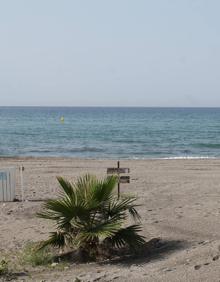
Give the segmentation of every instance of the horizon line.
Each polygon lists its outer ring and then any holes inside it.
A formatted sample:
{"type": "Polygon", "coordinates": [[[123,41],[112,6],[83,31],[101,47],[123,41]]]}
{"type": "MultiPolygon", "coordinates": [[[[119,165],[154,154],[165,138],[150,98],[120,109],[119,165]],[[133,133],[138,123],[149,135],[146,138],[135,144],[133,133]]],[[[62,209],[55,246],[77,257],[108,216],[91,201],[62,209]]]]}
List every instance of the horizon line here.
{"type": "Polygon", "coordinates": [[[7,105],[0,105],[0,108],[39,108],[220,108],[220,106],[68,106],[64,105],[58,106],[52,105],[43,105],[45,106],[39,105],[15,105],[11,106],[7,105]]]}

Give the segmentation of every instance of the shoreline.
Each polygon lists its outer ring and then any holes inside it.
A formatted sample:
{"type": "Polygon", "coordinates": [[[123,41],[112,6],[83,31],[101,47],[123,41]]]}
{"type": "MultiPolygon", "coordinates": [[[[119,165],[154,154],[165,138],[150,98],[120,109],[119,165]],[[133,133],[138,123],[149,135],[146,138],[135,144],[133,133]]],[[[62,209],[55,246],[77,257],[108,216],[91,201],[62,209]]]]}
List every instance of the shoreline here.
{"type": "Polygon", "coordinates": [[[84,157],[66,156],[0,156],[0,160],[3,159],[13,159],[17,160],[22,159],[26,160],[31,159],[64,159],[81,160],[106,161],[142,161],[165,160],[220,160],[220,155],[219,157],[199,156],[179,156],[171,157],[151,158],[147,158],[149,157],[143,158],[135,158],[137,157],[129,158],[101,158],[97,157],[93,158],[84,157]]]}

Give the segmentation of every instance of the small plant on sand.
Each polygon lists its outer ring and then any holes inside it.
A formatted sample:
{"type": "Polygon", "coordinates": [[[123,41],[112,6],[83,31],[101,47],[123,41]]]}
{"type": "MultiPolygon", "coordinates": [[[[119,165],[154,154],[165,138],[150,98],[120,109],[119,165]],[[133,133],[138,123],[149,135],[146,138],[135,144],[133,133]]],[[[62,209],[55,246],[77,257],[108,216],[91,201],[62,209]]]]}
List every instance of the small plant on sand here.
{"type": "Polygon", "coordinates": [[[6,260],[2,259],[1,261],[0,259],[0,276],[3,275],[7,274],[8,272],[8,262],[6,260]]]}
{"type": "Polygon", "coordinates": [[[48,200],[43,206],[43,210],[37,215],[39,217],[51,220],[56,223],[57,230],[51,233],[49,239],[41,243],[39,250],[49,245],[63,249],[65,247],[78,250],[82,259],[97,259],[102,256],[110,256],[113,250],[119,249],[123,247],[128,247],[132,249],[137,249],[145,243],[144,237],[138,234],[141,230],[140,217],[136,209],[135,200],[137,199],[133,197],[123,197],[119,200],[114,192],[118,178],[115,176],[111,176],[99,181],[95,176],[87,175],[81,177],[73,184],[61,177],[57,178],[61,188],[59,198],[54,200],[48,200]],[[126,227],[126,221],[130,215],[137,222],[126,227]]]}
{"type": "Polygon", "coordinates": [[[29,264],[33,266],[46,265],[51,264],[53,261],[54,256],[50,249],[47,247],[43,248],[45,249],[39,250],[37,249],[38,245],[37,243],[28,243],[24,248],[24,249],[21,255],[21,260],[22,264],[29,264]]]}

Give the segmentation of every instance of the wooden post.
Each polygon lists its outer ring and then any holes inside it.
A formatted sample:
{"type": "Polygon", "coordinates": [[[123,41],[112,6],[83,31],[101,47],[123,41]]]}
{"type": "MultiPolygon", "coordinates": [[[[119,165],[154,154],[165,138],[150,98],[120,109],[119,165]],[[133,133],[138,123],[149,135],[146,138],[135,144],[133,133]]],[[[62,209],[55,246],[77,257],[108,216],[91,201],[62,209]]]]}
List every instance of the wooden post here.
{"type": "Polygon", "coordinates": [[[120,197],[120,176],[119,171],[120,165],[120,161],[117,162],[118,174],[118,200],[120,197]]]}
{"type": "Polygon", "coordinates": [[[22,202],[24,202],[24,186],[23,175],[24,167],[22,166],[20,166],[20,176],[21,188],[22,202]]]}

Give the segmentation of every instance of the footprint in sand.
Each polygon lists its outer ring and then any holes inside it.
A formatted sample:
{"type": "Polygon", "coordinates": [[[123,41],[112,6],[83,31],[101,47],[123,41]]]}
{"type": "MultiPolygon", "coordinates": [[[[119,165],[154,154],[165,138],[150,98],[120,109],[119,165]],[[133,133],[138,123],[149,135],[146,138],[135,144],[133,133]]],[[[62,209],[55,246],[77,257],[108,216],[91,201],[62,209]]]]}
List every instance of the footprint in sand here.
{"type": "Polygon", "coordinates": [[[213,261],[217,261],[218,260],[220,256],[218,255],[214,256],[212,259],[213,261]]]}
{"type": "Polygon", "coordinates": [[[201,265],[195,265],[194,268],[195,270],[199,270],[201,267],[201,265]]]}

